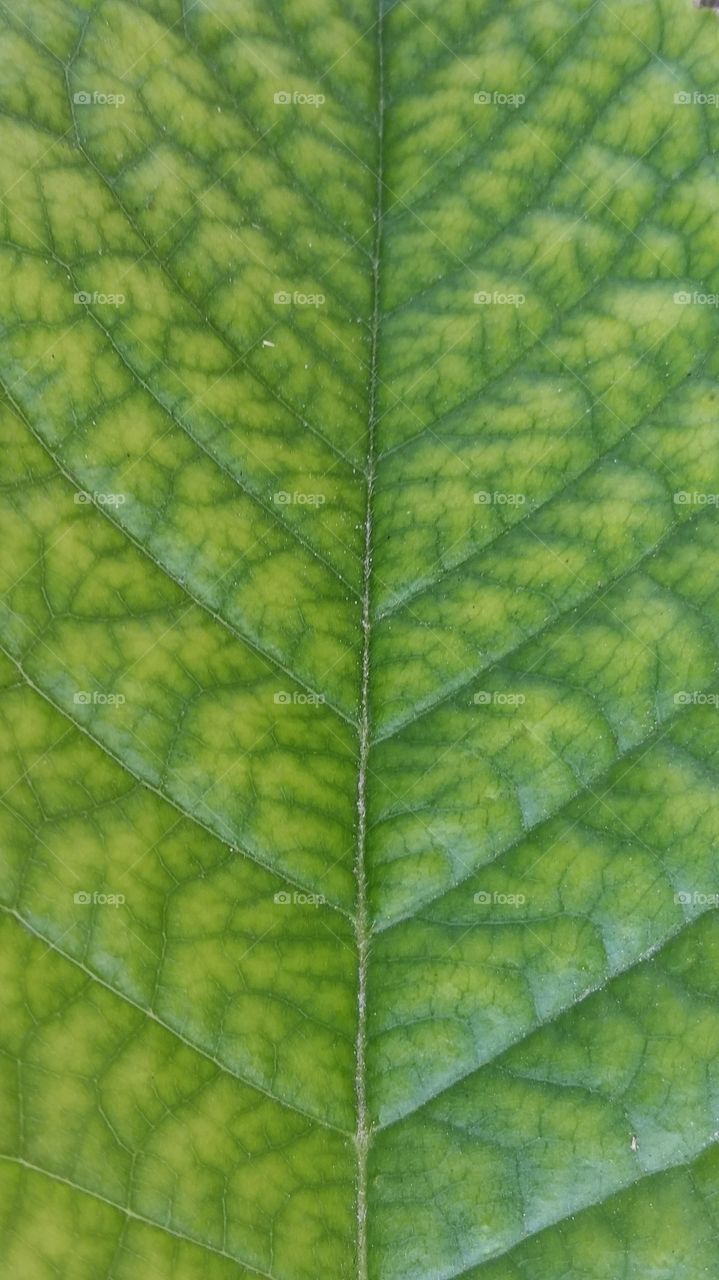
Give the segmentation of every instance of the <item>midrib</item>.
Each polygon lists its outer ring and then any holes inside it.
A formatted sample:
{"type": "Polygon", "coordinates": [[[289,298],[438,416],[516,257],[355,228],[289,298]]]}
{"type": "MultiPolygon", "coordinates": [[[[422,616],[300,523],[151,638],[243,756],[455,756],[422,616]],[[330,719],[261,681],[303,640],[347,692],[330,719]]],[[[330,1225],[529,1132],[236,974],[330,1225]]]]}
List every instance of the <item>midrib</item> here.
{"type": "Polygon", "coordinates": [[[371,1131],[367,1108],[366,1083],[367,972],[370,928],[367,895],[366,841],[367,831],[366,792],[370,734],[369,696],[371,648],[371,582],[373,539],[373,515],[372,506],[375,478],[379,331],[380,325],[380,266],[383,225],[383,159],[385,103],[384,96],[383,0],[379,0],[376,27],[378,106],[378,131],[376,171],[375,230],[372,267],[373,283],[373,298],[368,416],[367,470],[362,598],[362,652],[359,709],[359,736],[357,803],[357,847],[355,868],[357,888],[355,927],[358,962],[358,994],[356,1060],[355,1064],[357,1125],[355,1139],[357,1154],[357,1280],[368,1280],[367,1194],[368,1182],[368,1159],[371,1131]]]}

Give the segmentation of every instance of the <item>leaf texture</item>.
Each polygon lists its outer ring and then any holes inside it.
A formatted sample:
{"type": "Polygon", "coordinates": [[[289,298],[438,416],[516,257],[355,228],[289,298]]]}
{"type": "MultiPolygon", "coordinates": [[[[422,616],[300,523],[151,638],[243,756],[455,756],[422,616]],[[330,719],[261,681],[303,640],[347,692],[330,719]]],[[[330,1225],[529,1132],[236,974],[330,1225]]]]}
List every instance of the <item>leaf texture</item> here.
{"type": "Polygon", "coordinates": [[[719,1217],[719,833],[717,197],[719,25],[681,0],[489,0],[371,4],[361,0],[3,0],[0,90],[0,437],[0,716],[1,978],[0,1275],[15,1280],[659,1280],[715,1279],[719,1217]]]}

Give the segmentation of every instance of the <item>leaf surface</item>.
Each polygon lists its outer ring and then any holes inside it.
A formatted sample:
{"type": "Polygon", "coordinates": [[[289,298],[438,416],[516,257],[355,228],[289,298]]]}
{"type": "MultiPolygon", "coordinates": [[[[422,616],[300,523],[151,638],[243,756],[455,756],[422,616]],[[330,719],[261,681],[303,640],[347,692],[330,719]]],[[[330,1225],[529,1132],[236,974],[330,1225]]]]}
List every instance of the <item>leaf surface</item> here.
{"type": "Polygon", "coordinates": [[[718,554],[716,80],[719,26],[679,0],[526,0],[374,5],[323,0],[32,0],[1,4],[0,145],[0,448],[0,757],[1,937],[0,1275],[36,1280],[607,1280],[689,1280],[715,1276],[719,1193],[718,554]]]}

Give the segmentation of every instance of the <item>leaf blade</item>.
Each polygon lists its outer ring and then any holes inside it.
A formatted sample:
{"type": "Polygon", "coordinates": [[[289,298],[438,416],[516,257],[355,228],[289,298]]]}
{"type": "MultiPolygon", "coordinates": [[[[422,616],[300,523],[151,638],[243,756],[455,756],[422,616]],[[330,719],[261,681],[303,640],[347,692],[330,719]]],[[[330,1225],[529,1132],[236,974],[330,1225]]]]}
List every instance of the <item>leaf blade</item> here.
{"type": "Polygon", "coordinates": [[[2,153],[4,183],[3,434],[13,445],[3,505],[2,716],[9,728],[0,817],[8,838],[2,919],[8,975],[9,1142],[2,1177],[27,1214],[10,1231],[14,1266],[30,1276],[114,1274],[193,1274],[405,1278],[603,1276],[610,1267],[683,1279],[708,1267],[715,1174],[715,803],[716,540],[714,230],[711,104],[717,33],[710,15],[679,16],[676,4],[481,6],[481,21],[403,1],[383,13],[295,3],[281,7],[108,3],[83,10],[60,1],[9,15],[2,153]],[[31,1224],[44,1196],[58,1230],[39,1247],[31,1224]],[[75,1252],[67,1220],[77,1212],[98,1244],[75,1252]],[[673,1247],[683,1214],[697,1225],[687,1259],[673,1247]]]}

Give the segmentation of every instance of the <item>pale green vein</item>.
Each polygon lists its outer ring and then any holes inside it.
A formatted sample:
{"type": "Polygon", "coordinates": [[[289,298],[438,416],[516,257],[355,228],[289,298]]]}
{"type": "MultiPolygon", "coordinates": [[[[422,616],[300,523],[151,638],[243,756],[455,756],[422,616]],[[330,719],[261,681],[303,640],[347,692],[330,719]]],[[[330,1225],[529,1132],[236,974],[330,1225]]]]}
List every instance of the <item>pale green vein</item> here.
{"type": "MultiPolygon", "coordinates": [[[[639,760],[671,733],[676,723],[686,715],[688,708],[680,705],[677,710],[655,726],[651,732],[633,742],[624,749],[619,750],[605,769],[599,771],[562,801],[555,810],[523,829],[521,835],[496,851],[492,857],[471,870],[438,893],[427,898],[410,911],[375,924],[372,933],[384,933],[404,923],[421,917],[421,913],[432,907],[481,874],[485,869],[513,852],[544,828],[554,822],[573,805],[589,794],[595,797],[594,808],[604,800],[627,774],[628,770],[615,779],[607,790],[597,795],[594,788],[599,787],[609,780],[623,762],[637,755],[639,760]]],[[[708,693],[714,690],[713,684],[700,691],[708,693]]],[[[579,825],[586,814],[576,820],[579,825]]]]}
{"type": "MultiPolygon", "coordinates": [[[[412,1103],[388,1120],[375,1126],[376,1132],[385,1131],[395,1127],[428,1108],[460,1086],[498,1064],[507,1053],[530,1040],[535,1034],[569,1016],[581,1005],[594,996],[610,989],[614,983],[651,962],[688,929],[705,917],[714,913],[717,908],[710,907],[684,919],[674,928],[655,940],[646,950],[626,964],[611,969],[598,981],[588,986],[574,999],[568,1001],[543,1018],[539,1018],[518,1036],[509,1038],[496,1052],[458,1072],[439,1087],[416,1103],[412,1103]]],[[[512,923],[507,927],[522,929],[522,920],[512,923]]]]}
{"type": "MultiPolygon", "coordinates": [[[[197,607],[230,634],[243,643],[272,668],[280,671],[308,693],[315,694],[322,691],[313,689],[311,685],[284,663],[281,656],[263,645],[257,636],[248,631],[242,632],[191,589],[186,581],[182,581],[162,562],[154,556],[147,545],[137,538],[115,517],[107,504],[99,504],[93,501],[94,509],[106,519],[169,581],[191,602],[190,607],[197,607]]],[[[30,420],[20,405],[14,399],[4,380],[0,377],[0,385],[14,411],[63,476],[76,491],[83,489],[83,485],[64,465],[43,437],[34,428],[30,420]]],[[[323,693],[324,703],[339,717],[355,729],[357,722],[329,696],[323,693]]],[[[225,571],[225,576],[230,573],[230,569],[225,571]]]]}
{"type": "Polygon", "coordinates": [[[308,1119],[324,1128],[349,1136],[347,1132],[319,1114],[306,1109],[276,1093],[256,1079],[241,1073],[196,1041],[188,1038],[178,1029],[159,1016],[153,1009],[147,1007],[97,973],[80,960],[67,951],[14,908],[8,907],[0,903],[0,912],[14,919],[18,924],[65,961],[79,969],[88,979],[102,987],[112,995],[125,1002],[149,1020],[216,1067],[219,1072],[262,1094],[276,1104],[308,1119]]]}
{"type": "Polygon", "coordinates": [[[627,566],[619,574],[609,576],[601,593],[588,588],[585,594],[573,597],[567,606],[555,611],[535,630],[530,629],[519,640],[485,664],[473,669],[468,676],[460,675],[447,687],[431,698],[427,698],[404,716],[399,716],[388,724],[374,739],[374,744],[392,739],[406,729],[413,727],[426,716],[461,693],[480,677],[507,663],[508,659],[515,657],[527,644],[535,642],[582,605],[589,602],[589,606],[582,618],[656,555],[666,542],[679,531],[711,514],[711,508],[701,507],[684,521],[671,524],[656,541],[647,547],[627,566]]]}
{"type": "Polygon", "coordinates": [[[130,1219],[150,1228],[163,1232],[182,1242],[197,1247],[241,1266],[254,1275],[263,1277],[267,1280],[277,1280],[277,1278],[237,1256],[226,1251],[198,1237],[175,1230],[171,1227],[143,1215],[134,1210],[108,1198],[100,1192],[75,1182],[55,1172],[43,1168],[23,1158],[0,1152],[0,1159],[18,1165],[28,1171],[48,1178],[70,1189],[95,1199],[130,1219]]]}
{"type": "MultiPolygon", "coordinates": [[[[72,724],[77,731],[89,738],[100,751],[114,761],[137,784],[146,788],[172,807],[179,813],[222,844],[231,851],[255,863],[287,884],[304,893],[316,892],[315,886],[305,884],[293,877],[284,869],[275,864],[257,850],[246,846],[233,835],[231,839],[201,820],[193,811],[185,807],[168,792],[163,791],[147,777],[135,772],[125,760],[99,739],[85,726],[78,721],[44,689],[34,682],[24,669],[16,656],[1,643],[0,650],[14,665],[27,685],[57,712],[72,724]]],[[[351,921],[353,916],[341,906],[330,899],[326,899],[325,905],[351,921]]]]}

